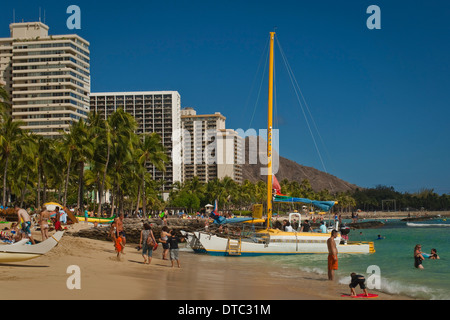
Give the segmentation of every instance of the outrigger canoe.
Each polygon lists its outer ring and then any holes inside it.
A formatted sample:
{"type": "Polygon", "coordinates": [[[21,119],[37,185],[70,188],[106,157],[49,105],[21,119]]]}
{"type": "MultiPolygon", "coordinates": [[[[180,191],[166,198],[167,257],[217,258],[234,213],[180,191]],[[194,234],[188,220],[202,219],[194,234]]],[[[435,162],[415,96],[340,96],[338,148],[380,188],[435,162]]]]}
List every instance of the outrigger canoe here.
{"type": "MultiPolygon", "coordinates": [[[[109,224],[113,222],[114,220],[114,218],[101,218],[93,217],[89,217],[87,218],[87,222],[91,222],[94,223],[96,222],[100,224],[109,224]]],[[[76,216],[79,222],[81,222],[86,221],[86,218],[83,216],[76,216]]]]}
{"type": "Polygon", "coordinates": [[[0,263],[14,262],[18,262],[25,261],[31,259],[36,258],[45,254],[55,247],[61,239],[65,231],[58,231],[47,239],[46,240],[34,245],[27,244],[28,239],[23,239],[13,244],[0,245],[0,263]]]}

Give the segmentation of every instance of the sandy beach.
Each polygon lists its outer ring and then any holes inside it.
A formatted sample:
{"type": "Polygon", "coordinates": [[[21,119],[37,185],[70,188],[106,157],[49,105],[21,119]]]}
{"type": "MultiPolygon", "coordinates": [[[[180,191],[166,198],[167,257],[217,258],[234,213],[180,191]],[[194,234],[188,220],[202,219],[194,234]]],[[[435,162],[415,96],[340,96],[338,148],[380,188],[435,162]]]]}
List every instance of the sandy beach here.
{"type": "MultiPolygon", "coordinates": [[[[124,255],[117,259],[112,242],[88,239],[64,235],[58,246],[44,256],[23,262],[0,265],[0,278],[1,284],[0,299],[27,300],[41,299],[46,300],[56,299],[63,300],[108,300],[112,299],[131,300],[151,299],[156,300],[300,300],[350,300],[340,295],[348,292],[348,285],[328,281],[325,276],[284,268],[278,270],[271,265],[256,265],[252,258],[224,257],[213,257],[208,255],[196,254],[189,250],[180,250],[181,268],[171,267],[170,261],[160,259],[163,251],[159,248],[154,252],[151,265],[144,265],[141,252],[136,249],[137,244],[128,244],[124,255]],[[69,266],[78,266],[80,271],[80,289],[68,289],[67,282],[73,275],[69,266]]],[[[372,291],[379,294],[378,298],[369,300],[406,300],[411,298],[372,291]]],[[[70,227],[73,231],[80,228],[93,227],[83,223],[79,223],[70,227]]],[[[40,233],[35,233],[36,239],[40,240],[40,233]]]]}

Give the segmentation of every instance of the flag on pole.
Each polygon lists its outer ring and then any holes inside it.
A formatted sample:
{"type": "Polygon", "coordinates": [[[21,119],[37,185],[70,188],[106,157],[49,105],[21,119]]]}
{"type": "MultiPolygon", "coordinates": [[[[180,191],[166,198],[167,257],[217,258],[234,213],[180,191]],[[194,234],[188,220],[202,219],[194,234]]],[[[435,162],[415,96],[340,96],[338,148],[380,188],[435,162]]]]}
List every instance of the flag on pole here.
{"type": "Polygon", "coordinates": [[[218,209],[218,200],[216,199],[214,204],[214,208],[210,215],[211,218],[215,218],[219,216],[218,209]]]}
{"type": "Polygon", "coordinates": [[[216,198],[215,202],[214,209],[213,211],[215,215],[219,215],[218,210],[218,201],[216,198]]]}
{"type": "Polygon", "coordinates": [[[276,194],[281,194],[281,187],[275,175],[272,175],[272,188],[276,190],[276,194]]]}

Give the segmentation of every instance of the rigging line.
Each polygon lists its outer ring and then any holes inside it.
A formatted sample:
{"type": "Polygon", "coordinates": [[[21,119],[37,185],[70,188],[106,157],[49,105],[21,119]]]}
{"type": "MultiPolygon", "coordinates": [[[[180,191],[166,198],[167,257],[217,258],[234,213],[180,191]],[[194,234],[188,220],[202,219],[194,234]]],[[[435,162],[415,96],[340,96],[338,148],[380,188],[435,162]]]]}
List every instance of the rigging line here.
{"type": "MultiPolygon", "coordinates": [[[[287,60],[287,58],[283,52],[287,64],[295,82],[297,88],[300,93],[301,96],[304,104],[308,113],[309,114],[315,129],[325,151],[327,155],[328,159],[331,159],[330,155],[326,147],[317,125],[312,114],[304,96],[296,79],[294,73],[287,60]]],[[[326,173],[328,173],[323,163],[322,158],[319,151],[317,151],[319,154],[320,159],[321,157],[322,164],[326,173]]],[[[333,191],[334,187],[331,181],[329,181],[331,191],[332,189],[333,191]]],[[[280,45],[280,50],[282,50],[281,47],[280,45]]],[[[317,145],[316,148],[317,150],[317,145]]]]}
{"type": "MultiPolygon", "coordinates": [[[[274,78],[274,86],[275,90],[274,95],[275,106],[276,120],[277,127],[279,127],[278,116],[277,111],[278,113],[278,111],[276,103],[277,100],[276,95],[276,86],[277,80],[276,82],[274,78]]],[[[304,170],[302,166],[300,168],[304,176],[309,180],[311,180],[311,178],[309,174],[304,170]]],[[[276,34],[275,37],[277,40],[277,45],[278,43],[279,48],[281,48],[276,34]]],[[[274,60],[274,77],[275,75],[275,58],[274,60]]],[[[274,54],[275,56],[275,51],[274,54]]]]}
{"type": "Polygon", "coordinates": [[[254,81],[256,81],[256,77],[259,70],[261,66],[262,59],[265,55],[266,57],[266,58],[264,66],[263,75],[262,75],[259,87],[256,101],[254,107],[251,119],[248,128],[251,128],[253,122],[260,96],[263,82],[266,71],[268,59],[268,54],[267,54],[270,41],[270,35],[267,39],[266,45],[260,59],[260,61],[257,72],[255,75],[255,77],[254,81]]]}
{"type": "MultiPolygon", "coordinates": [[[[331,158],[327,149],[324,142],[317,125],[312,114],[304,96],[296,79],[294,73],[287,60],[287,58],[283,51],[281,47],[281,45],[278,41],[278,44],[284,60],[287,65],[288,71],[289,74],[292,75],[293,80],[295,81],[296,87],[300,93],[301,96],[305,106],[309,114],[318,135],[322,144],[327,155],[329,160],[331,160],[331,158]]],[[[327,170],[325,166],[321,155],[318,149],[317,145],[315,145],[320,159],[325,172],[327,173],[327,170]]],[[[333,183],[329,180],[330,190],[334,189],[333,183]]],[[[315,140],[313,136],[313,140],[315,143],[315,140]]],[[[302,104],[299,101],[300,105],[302,104]]]]}
{"type": "MultiPolygon", "coordinates": [[[[327,149],[325,145],[325,143],[320,132],[308,105],[301,90],[299,85],[291,68],[288,62],[286,63],[288,64],[291,74],[292,72],[294,83],[295,81],[296,87],[297,87],[306,108],[319,138],[322,144],[329,159],[331,159],[331,158],[327,149]]],[[[287,62],[287,57],[286,60],[287,62]]]]}
{"type": "MultiPolygon", "coordinates": [[[[274,116],[273,118],[275,123],[272,127],[273,130],[276,126],[276,128],[279,129],[278,110],[277,101],[277,91],[276,82],[277,84],[276,77],[276,66],[275,53],[274,51],[273,70],[273,74],[274,78],[273,85],[274,86],[273,95],[274,116]]],[[[272,154],[274,150],[275,151],[277,152],[278,156],[280,155],[279,148],[279,143],[277,144],[273,144],[273,147],[272,154]]],[[[273,138],[273,132],[272,135],[272,144],[275,140],[273,138]]],[[[279,135],[279,130],[278,133],[279,135]]]]}
{"type": "Polygon", "coordinates": [[[246,100],[246,102],[244,108],[244,112],[245,112],[248,106],[250,98],[251,95],[255,86],[255,83],[257,79],[258,74],[262,64],[263,59],[265,55],[265,53],[269,44],[269,39],[270,41],[269,37],[268,40],[267,40],[264,48],[261,54],[256,72],[253,79],[250,91],[246,100]]]}
{"type": "MultiPolygon", "coordinates": [[[[302,103],[300,100],[300,97],[298,91],[301,93],[300,89],[295,86],[296,82],[298,87],[298,84],[295,79],[295,83],[294,81],[295,77],[293,74],[283,50],[282,49],[278,39],[277,37],[277,41],[280,52],[288,72],[289,77],[294,88],[294,91],[296,95],[297,99],[299,103],[309,131],[313,141],[316,150],[318,154],[320,160],[325,172],[327,172],[323,159],[319,150],[318,147],[316,140],[312,131],[311,126],[309,122],[302,103]]],[[[311,113],[309,112],[310,116],[312,117],[311,113]]],[[[307,107],[306,104],[305,107],[307,107]]],[[[317,126],[316,129],[317,131],[317,126]]]]}
{"type": "Polygon", "coordinates": [[[276,82],[277,74],[275,60],[275,54],[274,52],[273,63],[273,109],[274,113],[273,118],[275,121],[275,125],[272,125],[272,129],[276,128],[275,127],[279,128],[278,119],[277,99],[277,80],[276,82]]]}

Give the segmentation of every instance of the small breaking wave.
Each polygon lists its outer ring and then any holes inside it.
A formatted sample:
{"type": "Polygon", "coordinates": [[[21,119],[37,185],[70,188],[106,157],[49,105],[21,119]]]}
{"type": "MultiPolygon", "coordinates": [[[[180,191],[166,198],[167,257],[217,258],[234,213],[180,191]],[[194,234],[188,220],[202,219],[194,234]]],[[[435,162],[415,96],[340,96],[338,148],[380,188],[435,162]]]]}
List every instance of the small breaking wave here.
{"type": "Polygon", "coordinates": [[[437,224],[419,223],[414,223],[408,222],[405,224],[409,227],[450,227],[450,224],[437,224]]]}

